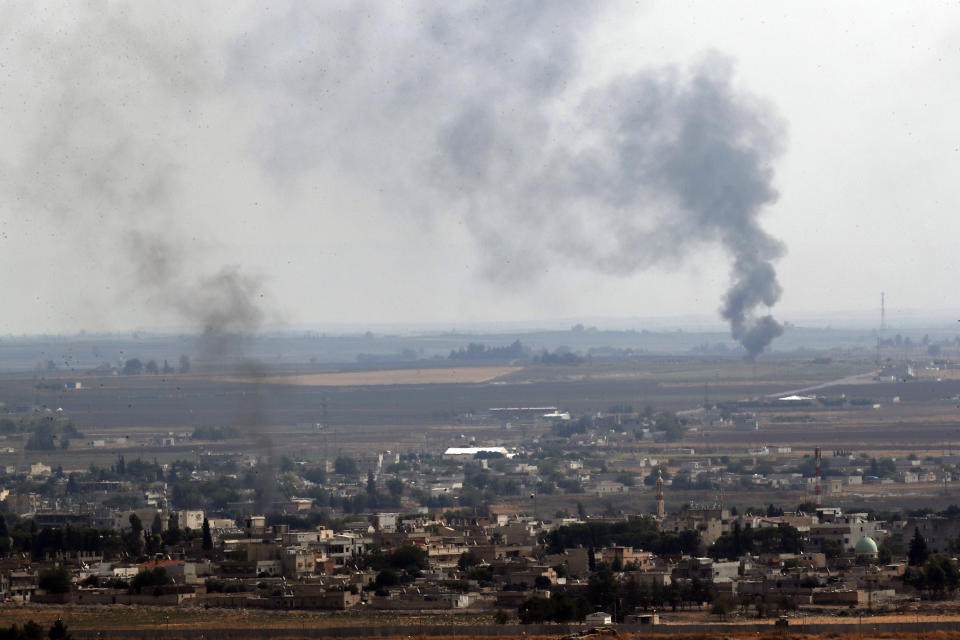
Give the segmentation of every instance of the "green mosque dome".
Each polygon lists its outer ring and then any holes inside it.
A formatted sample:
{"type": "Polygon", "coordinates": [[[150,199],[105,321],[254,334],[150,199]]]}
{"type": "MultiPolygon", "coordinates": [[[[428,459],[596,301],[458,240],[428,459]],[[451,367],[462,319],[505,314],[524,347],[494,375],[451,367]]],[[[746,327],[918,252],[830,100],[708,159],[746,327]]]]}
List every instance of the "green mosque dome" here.
{"type": "Polygon", "coordinates": [[[876,542],[868,536],[859,539],[861,540],[855,545],[855,553],[859,555],[873,555],[878,553],[878,548],[876,542]]]}

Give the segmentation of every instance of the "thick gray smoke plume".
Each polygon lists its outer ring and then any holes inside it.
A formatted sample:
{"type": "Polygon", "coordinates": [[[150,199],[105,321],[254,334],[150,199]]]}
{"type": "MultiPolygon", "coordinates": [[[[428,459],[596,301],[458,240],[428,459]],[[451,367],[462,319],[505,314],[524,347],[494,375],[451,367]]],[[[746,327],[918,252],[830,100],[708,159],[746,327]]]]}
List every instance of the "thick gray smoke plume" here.
{"type": "Polygon", "coordinates": [[[781,293],[772,264],[784,248],[758,225],[761,211],[776,200],[772,164],[781,150],[782,126],[768,105],[734,87],[732,62],[718,54],[707,55],[690,68],[664,67],[623,73],[609,80],[595,82],[586,74],[582,36],[589,33],[597,10],[584,4],[492,2],[477,5],[413,3],[410,22],[368,3],[341,12],[299,4],[276,14],[238,41],[233,58],[234,81],[243,86],[270,87],[268,112],[273,115],[263,137],[268,167],[282,175],[310,170],[352,173],[354,166],[385,195],[384,206],[460,218],[484,250],[486,276],[503,286],[522,287],[559,262],[626,277],[653,267],[673,267],[694,259],[697,251],[719,244],[731,258],[731,282],[720,311],[752,359],[783,330],[763,309],[776,303],[781,293]]]}
{"type": "MultiPolygon", "coordinates": [[[[12,196],[11,211],[70,239],[70,247],[93,258],[93,270],[109,270],[114,298],[96,312],[106,314],[132,307],[141,307],[161,323],[172,319],[199,332],[199,366],[233,370],[253,380],[263,375],[263,366],[244,357],[245,340],[261,326],[262,279],[237,266],[214,264],[205,258],[210,245],[195,239],[203,217],[193,215],[194,229],[183,223],[198,205],[190,197],[190,175],[180,166],[194,131],[204,127],[205,105],[212,99],[223,75],[201,27],[203,16],[157,11],[146,6],[95,4],[74,6],[75,11],[52,12],[9,6],[2,20],[10,46],[30,63],[29,82],[17,88],[18,108],[4,111],[23,121],[10,128],[7,143],[14,151],[0,166],[12,196]]],[[[238,405],[237,421],[271,466],[274,448],[265,432],[260,386],[255,384],[238,405]]],[[[83,282],[84,273],[63,274],[83,282]]]]}
{"type": "Polygon", "coordinates": [[[190,143],[190,128],[203,124],[203,104],[211,98],[222,74],[211,61],[215,57],[199,31],[182,22],[191,18],[120,5],[97,6],[89,11],[64,12],[55,25],[43,11],[19,13],[11,9],[4,17],[14,45],[31,51],[31,82],[17,97],[24,106],[8,112],[21,120],[8,143],[15,151],[1,167],[15,198],[13,209],[71,238],[70,245],[98,258],[97,268],[111,270],[116,298],[104,314],[116,308],[142,305],[164,319],[176,318],[204,334],[204,355],[221,360],[237,356],[228,352],[225,336],[253,333],[261,324],[261,281],[240,268],[209,263],[203,258],[209,248],[184,221],[198,205],[189,198],[190,177],[180,164],[190,143]]]}
{"type": "MultiPolygon", "coordinates": [[[[527,228],[522,237],[532,237],[539,231],[552,246],[547,260],[561,256],[606,273],[629,274],[658,264],[678,262],[708,243],[719,243],[732,258],[732,285],[723,298],[722,316],[730,322],[732,334],[746,349],[748,358],[754,359],[783,329],[769,314],[756,319],[755,310],[775,304],[781,293],[771,261],[783,253],[782,245],[759,227],[758,216],[778,196],[772,186],[772,161],[779,151],[780,127],[766,106],[732,89],[730,64],[725,58],[710,56],[686,74],[673,68],[635,73],[588,92],[574,116],[563,122],[542,122],[542,131],[561,129],[567,134],[531,167],[530,157],[514,161],[514,147],[533,148],[549,143],[539,131],[525,134],[512,130],[497,148],[498,128],[489,118],[467,109],[441,137],[444,162],[456,173],[445,184],[455,187],[450,195],[464,194],[492,252],[515,241],[517,229],[527,228]]],[[[498,278],[526,277],[516,269],[528,269],[529,254],[523,261],[501,261],[493,275],[498,278]]],[[[530,252],[532,244],[517,244],[516,251],[530,252]]]]}
{"type": "Polygon", "coordinates": [[[783,254],[783,246],[759,227],[758,218],[763,208],[777,199],[772,183],[772,162],[780,151],[781,127],[767,106],[732,89],[730,63],[723,57],[711,56],[686,73],[673,69],[645,71],[618,80],[590,94],[581,109],[580,134],[584,148],[557,149],[549,174],[541,178],[540,190],[547,190],[565,180],[575,184],[562,201],[550,204],[563,226],[595,224],[614,232],[609,239],[578,244],[579,258],[599,269],[614,272],[628,272],[688,256],[707,243],[719,243],[732,258],[731,286],[725,295],[721,313],[730,324],[733,337],[743,345],[752,360],[783,330],[771,316],[754,317],[757,309],[774,305],[782,293],[771,261],[783,254]]]}
{"type": "MultiPolygon", "coordinates": [[[[487,2],[441,3],[414,0],[400,5],[361,0],[347,4],[290,2],[237,8],[230,16],[203,8],[166,10],[163,5],[81,5],[71,12],[11,12],[0,17],[7,39],[31,65],[0,97],[5,111],[25,120],[6,129],[0,163],[21,212],[54,214],[60,232],[82,243],[81,260],[114,270],[119,296],[189,322],[205,334],[211,360],[242,361],[236,337],[261,326],[260,280],[206,256],[205,239],[235,227],[241,216],[222,213],[224,197],[245,190],[246,201],[293,202],[303,212],[316,192],[316,230],[354,229],[365,215],[374,225],[386,216],[407,216],[443,242],[443,230],[464,228],[482,251],[483,273],[498,286],[522,289],[559,264],[626,278],[652,268],[673,268],[695,260],[698,252],[719,245],[731,259],[730,284],[720,310],[750,358],[759,354],[782,329],[766,312],[781,295],[772,264],[784,249],[759,226],[760,215],[776,198],[772,168],[781,148],[782,126],[768,105],[736,87],[731,61],[709,54],[694,65],[623,69],[616,74],[590,67],[592,32],[606,3],[487,2]],[[248,154],[270,179],[250,185],[251,166],[217,173],[244,160],[236,150],[248,154]]],[[[265,211],[247,210],[242,217],[263,220],[265,211]]],[[[657,313],[640,299],[639,311],[657,313]]]]}

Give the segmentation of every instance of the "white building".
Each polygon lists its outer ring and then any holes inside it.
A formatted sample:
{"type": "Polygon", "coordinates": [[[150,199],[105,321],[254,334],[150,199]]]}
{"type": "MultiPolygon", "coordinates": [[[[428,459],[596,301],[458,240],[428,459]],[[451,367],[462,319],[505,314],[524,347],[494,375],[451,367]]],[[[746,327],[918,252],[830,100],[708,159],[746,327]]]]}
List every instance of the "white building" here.
{"type": "Polygon", "coordinates": [[[608,625],[612,624],[612,618],[611,614],[604,612],[595,612],[587,615],[586,614],[585,621],[587,625],[608,625]]]}

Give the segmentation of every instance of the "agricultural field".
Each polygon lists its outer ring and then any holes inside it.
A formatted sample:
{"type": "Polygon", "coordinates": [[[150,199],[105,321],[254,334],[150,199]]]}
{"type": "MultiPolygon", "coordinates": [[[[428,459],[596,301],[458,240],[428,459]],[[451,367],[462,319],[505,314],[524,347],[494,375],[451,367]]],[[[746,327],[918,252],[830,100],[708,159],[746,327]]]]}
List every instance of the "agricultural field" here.
{"type": "MultiPolygon", "coordinates": [[[[78,375],[82,389],[59,389],[56,377],[6,375],[0,379],[0,402],[14,416],[30,411],[66,416],[85,437],[72,440],[69,450],[23,451],[23,437],[13,433],[0,442],[0,463],[21,464],[37,460],[72,468],[108,463],[118,455],[151,457],[163,462],[207,452],[257,451],[266,436],[275,452],[316,459],[335,452],[436,449],[469,439],[518,442],[549,430],[547,422],[510,429],[494,420],[476,420],[471,417],[492,407],[555,406],[576,415],[590,415],[619,405],[681,411],[716,402],[763,401],[767,405],[758,410],[759,432],[692,426],[682,444],[694,447],[698,454],[736,453],[759,444],[786,445],[805,450],[814,447],[865,447],[877,452],[960,449],[960,380],[925,377],[906,383],[874,382],[869,375],[873,363],[859,359],[815,361],[808,357],[771,358],[752,364],[733,357],[649,356],[620,361],[589,359],[577,365],[473,366],[376,367],[328,366],[322,371],[271,371],[263,378],[245,379],[218,372],[159,375],[78,375]],[[819,393],[859,400],[841,407],[777,405],[777,396],[813,387],[819,393]],[[195,427],[240,425],[240,439],[195,444],[186,438],[195,427]],[[130,444],[90,447],[90,440],[128,435],[130,444]],[[177,441],[173,446],[150,445],[150,438],[173,434],[177,441]]],[[[636,442],[636,450],[658,451],[663,445],[636,442]]]]}
{"type": "MultiPolygon", "coordinates": [[[[75,637],[141,638],[145,637],[228,638],[231,630],[236,630],[237,637],[259,637],[294,638],[323,637],[324,630],[344,639],[369,637],[377,627],[396,627],[420,629],[415,638],[440,638],[444,640],[476,638],[561,638],[561,627],[553,634],[542,634],[543,626],[515,635],[476,635],[468,632],[473,627],[488,627],[495,624],[493,612],[465,612],[453,613],[352,611],[336,612],[236,610],[182,607],[178,608],[139,606],[0,606],[0,629],[31,620],[46,628],[59,619],[75,637]]],[[[828,638],[832,640],[862,640],[913,637],[938,640],[959,640],[960,631],[926,631],[921,634],[879,632],[872,629],[873,625],[895,624],[927,624],[933,626],[955,627],[960,621],[960,617],[949,604],[908,613],[881,613],[850,618],[815,613],[790,619],[791,630],[776,629],[773,619],[759,620],[738,615],[730,615],[722,622],[705,609],[660,613],[660,624],[655,637],[689,640],[705,640],[716,636],[702,633],[671,633],[671,628],[688,629],[690,625],[716,629],[731,640],[790,638],[797,640],[828,638]],[[847,633],[817,633],[814,625],[835,625],[839,623],[850,629],[847,633]],[[770,631],[753,631],[757,626],[770,631]]],[[[578,636],[588,639],[616,638],[637,639],[650,635],[619,632],[613,629],[598,632],[583,630],[578,636]]]]}
{"type": "Polygon", "coordinates": [[[226,378],[224,382],[255,383],[273,385],[282,385],[322,387],[405,385],[478,383],[488,382],[510,373],[522,370],[522,367],[500,366],[475,366],[473,367],[441,367],[390,369],[380,369],[361,371],[339,371],[335,372],[277,376],[270,375],[260,378],[226,378]]]}

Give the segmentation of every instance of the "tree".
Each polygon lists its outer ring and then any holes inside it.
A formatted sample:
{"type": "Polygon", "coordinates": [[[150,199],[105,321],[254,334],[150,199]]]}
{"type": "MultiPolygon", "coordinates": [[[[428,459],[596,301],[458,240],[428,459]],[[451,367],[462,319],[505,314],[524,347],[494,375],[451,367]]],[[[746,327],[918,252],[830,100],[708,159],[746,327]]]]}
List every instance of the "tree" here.
{"type": "Polygon", "coordinates": [[[366,491],[369,496],[376,499],[377,493],[377,486],[375,476],[372,470],[369,470],[367,476],[366,491]]]}
{"type": "Polygon", "coordinates": [[[159,366],[155,360],[151,360],[146,364],[145,369],[146,373],[150,374],[154,374],[154,375],[159,373],[159,366]]]}
{"type": "Polygon", "coordinates": [[[636,477],[634,473],[629,471],[622,471],[616,474],[615,480],[620,483],[628,487],[632,487],[635,485],[636,477]]]}
{"type": "Polygon", "coordinates": [[[713,600],[711,606],[710,613],[713,615],[718,615],[721,620],[725,620],[726,616],[733,610],[733,604],[727,597],[719,596],[713,600]]]}
{"type": "Polygon", "coordinates": [[[458,560],[458,569],[462,571],[473,567],[480,562],[480,558],[475,555],[472,551],[468,551],[461,554],[458,560]]]}
{"type": "Polygon", "coordinates": [[[883,565],[887,565],[892,562],[893,556],[891,550],[888,546],[881,545],[878,550],[877,560],[878,564],[883,565]]]}
{"type": "Polygon", "coordinates": [[[173,367],[169,363],[165,358],[162,367],[162,373],[166,375],[172,374],[174,371],[173,367]]]}
{"type": "Polygon", "coordinates": [[[396,548],[392,553],[387,555],[386,558],[388,565],[394,569],[406,571],[412,575],[417,576],[427,565],[427,551],[411,544],[405,544],[396,548]]]}
{"type": "Polygon", "coordinates": [[[386,484],[388,490],[391,495],[396,498],[400,498],[402,496],[405,486],[403,481],[399,478],[395,477],[387,481],[386,484]]]}
{"type": "Polygon", "coordinates": [[[122,373],[126,375],[138,375],[142,373],[143,369],[143,363],[137,358],[133,358],[126,361],[123,368],[122,373]]]}
{"type": "Polygon", "coordinates": [[[582,502],[578,501],[577,504],[577,509],[578,519],[582,521],[586,521],[588,519],[588,515],[584,506],[582,502]]]}
{"type": "Polygon", "coordinates": [[[902,557],[904,553],[903,543],[896,539],[888,535],[878,546],[878,562],[881,564],[889,564],[896,557],[902,557]]]}
{"type": "Polygon", "coordinates": [[[380,588],[394,586],[400,584],[400,580],[397,574],[393,570],[385,569],[378,573],[375,580],[375,585],[380,588]]]}
{"type": "Polygon", "coordinates": [[[11,547],[11,540],[6,519],[1,513],[0,515],[0,555],[4,555],[10,551],[11,547]]]}
{"type": "Polygon", "coordinates": [[[838,558],[843,555],[843,546],[839,541],[830,539],[823,539],[821,546],[821,550],[824,554],[826,559],[833,559],[838,558]]]}
{"type": "Polygon", "coordinates": [[[355,476],[358,472],[357,462],[352,458],[347,456],[338,456],[334,463],[334,469],[337,474],[348,476],[355,476]]]}
{"type": "Polygon", "coordinates": [[[184,374],[189,372],[191,368],[191,364],[190,359],[187,355],[182,355],[179,360],[179,373],[184,374]]]}
{"type": "Polygon", "coordinates": [[[910,566],[922,566],[929,556],[928,548],[924,538],[919,532],[919,528],[915,528],[915,532],[910,542],[908,553],[908,561],[910,566]]]}
{"type": "Polygon", "coordinates": [[[59,617],[50,628],[48,632],[48,636],[49,640],[71,640],[72,636],[67,631],[67,625],[59,617]]]}
{"type": "Polygon", "coordinates": [[[589,602],[602,610],[613,611],[620,595],[620,584],[616,579],[610,566],[602,563],[595,572],[590,576],[585,596],[589,602]]]}
{"type": "Polygon", "coordinates": [[[202,549],[205,551],[209,551],[213,549],[213,544],[209,521],[205,516],[202,525],[202,549]]]}
{"type": "Polygon", "coordinates": [[[42,640],[43,636],[43,631],[41,625],[32,620],[28,620],[23,626],[18,635],[15,634],[18,640],[42,640]]]}
{"type": "Polygon", "coordinates": [[[732,550],[732,557],[739,558],[743,553],[743,535],[740,521],[739,519],[734,522],[734,527],[732,535],[732,541],[733,545],[732,550]]]}
{"type": "Polygon", "coordinates": [[[584,598],[580,597],[574,599],[562,592],[549,598],[535,597],[530,598],[522,603],[518,611],[520,622],[523,624],[538,623],[547,621],[566,622],[583,619],[589,609],[589,605],[584,598]]]}
{"type": "Polygon", "coordinates": [[[665,436],[668,441],[677,441],[682,439],[686,428],[682,421],[673,412],[662,412],[657,415],[654,421],[654,430],[665,432],[665,436]]]}
{"type": "Polygon", "coordinates": [[[812,502],[803,502],[798,505],[795,510],[796,511],[801,513],[812,514],[816,513],[816,503],[812,502]]]}
{"type": "Polygon", "coordinates": [[[880,477],[891,477],[896,475],[897,471],[895,461],[890,458],[883,458],[878,461],[878,467],[876,475],[880,477]]]}
{"type": "Polygon", "coordinates": [[[168,575],[164,567],[159,566],[151,569],[146,569],[139,572],[131,581],[129,589],[131,593],[141,593],[144,588],[151,587],[159,588],[164,585],[170,584],[172,580],[168,575]]]}
{"type": "Polygon", "coordinates": [[[38,578],[38,587],[51,593],[60,594],[70,592],[72,582],[70,572],[62,566],[40,571],[38,578]]]}
{"type": "Polygon", "coordinates": [[[159,510],[156,514],[151,526],[151,533],[155,535],[160,535],[162,532],[162,522],[159,510]]]}
{"type": "Polygon", "coordinates": [[[759,554],[774,553],[800,553],[802,549],[802,539],[797,529],[788,525],[783,525],[758,529],[742,529],[735,524],[732,532],[722,534],[708,550],[708,555],[716,559],[723,558],[736,558],[746,552],[759,554]]]}
{"type": "Polygon", "coordinates": [[[949,557],[941,555],[928,557],[922,567],[909,569],[904,576],[904,581],[919,590],[927,592],[930,597],[939,599],[953,593],[960,585],[960,573],[949,557]]]}
{"type": "Polygon", "coordinates": [[[143,527],[142,522],[136,513],[130,513],[129,520],[131,527],[131,531],[125,537],[125,545],[128,553],[135,557],[139,557],[143,555],[144,551],[145,542],[143,534],[143,527]]]}
{"type": "Polygon", "coordinates": [[[655,486],[660,477],[667,481],[670,477],[665,468],[664,470],[660,465],[652,468],[651,473],[644,478],[644,485],[649,486],[655,486]]]}
{"type": "Polygon", "coordinates": [[[56,450],[56,436],[54,426],[47,421],[36,426],[33,432],[28,439],[24,447],[29,450],[56,450]]]}

